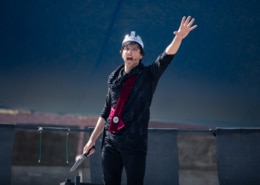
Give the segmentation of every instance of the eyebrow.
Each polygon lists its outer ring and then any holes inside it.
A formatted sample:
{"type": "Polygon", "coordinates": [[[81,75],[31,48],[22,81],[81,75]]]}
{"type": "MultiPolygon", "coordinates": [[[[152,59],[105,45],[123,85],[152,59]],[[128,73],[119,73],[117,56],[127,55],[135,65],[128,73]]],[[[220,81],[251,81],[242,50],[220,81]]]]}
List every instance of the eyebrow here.
{"type": "Polygon", "coordinates": [[[127,45],[123,48],[129,47],[133,47],[139,49],[141,48],[136,44],[129,44],[131,45],[127,45]]]}

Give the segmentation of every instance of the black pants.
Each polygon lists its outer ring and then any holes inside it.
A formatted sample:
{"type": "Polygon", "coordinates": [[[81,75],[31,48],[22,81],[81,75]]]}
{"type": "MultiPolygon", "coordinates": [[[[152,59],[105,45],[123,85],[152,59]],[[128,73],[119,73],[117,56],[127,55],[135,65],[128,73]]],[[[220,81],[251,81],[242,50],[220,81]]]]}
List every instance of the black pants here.
{"type": "Polygon", "coordinates": [[[145,173],[146,157],[146,152],[142,151],[128,149],[127,147],[122,147],[118,146],[110,140],[107,137],[104,141],[102,149],[102,158],[103,176],[104,184],[107,185],[119,185],[121,184],[121,180],[123,168],[125,168],[127,179],[127,185],[143,185],[144,177],[145,173]]]}

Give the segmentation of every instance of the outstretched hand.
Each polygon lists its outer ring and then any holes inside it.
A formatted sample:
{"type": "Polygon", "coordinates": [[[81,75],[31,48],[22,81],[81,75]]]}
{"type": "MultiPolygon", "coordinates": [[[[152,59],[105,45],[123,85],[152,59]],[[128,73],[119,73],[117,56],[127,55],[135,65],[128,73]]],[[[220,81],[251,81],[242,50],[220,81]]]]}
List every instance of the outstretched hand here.
{"type": "Polygon", "coordinates": [[[175,36],[180,38],[183,39],[187,36],[188,36],[189,32],[193,30],[197,27],[197,25],[193,25],[193,24],[195,20],[194,18],[191,18],[191,16],[188,16],[186,19],[185,15],[182,19],[180,26],[178,30],[179,31],[174,31],[175,36]]]}

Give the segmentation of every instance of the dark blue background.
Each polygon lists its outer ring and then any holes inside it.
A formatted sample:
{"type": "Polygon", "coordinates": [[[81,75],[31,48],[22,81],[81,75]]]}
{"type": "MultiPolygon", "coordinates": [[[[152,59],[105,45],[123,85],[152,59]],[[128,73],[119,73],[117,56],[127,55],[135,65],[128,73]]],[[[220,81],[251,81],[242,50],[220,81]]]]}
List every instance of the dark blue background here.
{"type": "Polygon", "coordinates": [[[0,107],[40,112],[73,113],[82,115],[97,116],[101,110],[105,99],[107,77],[112,70],[123,62],[119,53],[123,36],[134,29],[142,38],[145,45],[146,56],[143,61],[146,65],[154,61],[158,54],[162,52],[172,39],[172,32],[178,29],[180,21],[183,15],[191,15],[196,18],[197,29],[192,32],[184,41],[174,61],[163,76],[158,86],[151,109],[151,120],[215,126],[260,126],[260,72],[259,25],[260,21],[259,4],[257,0],[241,1],[243,0],[232,1],[220,0],[216,1],[184,0],[177,1],[169,0],[162,1],[156,0],[130,1],[66,0],[36,0],[27,0],[23,1],[13,0],[2,0],[0,9],[0,107]]]}

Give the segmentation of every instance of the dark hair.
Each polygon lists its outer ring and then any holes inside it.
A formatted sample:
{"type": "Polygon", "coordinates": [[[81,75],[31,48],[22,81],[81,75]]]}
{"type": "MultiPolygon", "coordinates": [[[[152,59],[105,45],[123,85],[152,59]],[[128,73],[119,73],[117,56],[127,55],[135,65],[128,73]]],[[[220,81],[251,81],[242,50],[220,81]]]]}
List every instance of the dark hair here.
{"type": "Polygon", "coordinates": [[[121,55],[123,50],[123,49],[128,46],[131,45],[138,45],[138,46],[140,50],[141,55],[144,56],[145,54],[144,50],[140,44],[134,41],[128,41],[124,43],[123,43],[121,48],[120,51],[121,55]]]}

